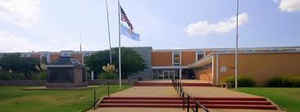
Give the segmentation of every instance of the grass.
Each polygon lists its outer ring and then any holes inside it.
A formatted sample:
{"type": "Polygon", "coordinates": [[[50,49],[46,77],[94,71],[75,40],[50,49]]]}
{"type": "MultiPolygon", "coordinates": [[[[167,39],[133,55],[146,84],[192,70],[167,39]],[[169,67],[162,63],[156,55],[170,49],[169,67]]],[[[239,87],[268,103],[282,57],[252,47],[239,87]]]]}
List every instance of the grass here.
{"type": "Polygon", "coordinates": [[[300,88],[238,88],[237,91],[243,92],[260,96],[263,96],[270,99],[275,103],[279,105],[282,109],[287,111],[290,112],[299,112],[300,108],[300,88]]]}
{"type": "MultiPolygon", "coordinates": [[[[87,89],[77,90],[36,90],[26,91],[22,89],[26,87],[1,86],[0,87],[0,112],[80,112],[85,110],[89,108],[93,103],[92,104],[93,98],[93,93],[91,88],[87,89]]],[[[96,87],[96,96],[99,98],[107,95],[107,92],[106,87],[102,86],[98,87],[96,87]]],[[[124,86],[120,90],[119,86],[113,85],[112,85],[110,89],[110,92],[115,92],[120,91],[129,87],[130,86],[124,86]]]]}

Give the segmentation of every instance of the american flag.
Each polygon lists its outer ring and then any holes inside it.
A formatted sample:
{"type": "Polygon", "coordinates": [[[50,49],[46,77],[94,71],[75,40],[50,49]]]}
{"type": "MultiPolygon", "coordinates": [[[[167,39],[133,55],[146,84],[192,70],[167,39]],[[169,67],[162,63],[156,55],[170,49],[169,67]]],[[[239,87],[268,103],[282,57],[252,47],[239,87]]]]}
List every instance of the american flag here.
{"type": "Polygon", "coordinates": [[[129,26],[131,31],[133,31],[133,27],[126,14],[122,7],[120,5],[121,13],[121,20],[122,22],[126,22],[128,26],[129,26]]]}

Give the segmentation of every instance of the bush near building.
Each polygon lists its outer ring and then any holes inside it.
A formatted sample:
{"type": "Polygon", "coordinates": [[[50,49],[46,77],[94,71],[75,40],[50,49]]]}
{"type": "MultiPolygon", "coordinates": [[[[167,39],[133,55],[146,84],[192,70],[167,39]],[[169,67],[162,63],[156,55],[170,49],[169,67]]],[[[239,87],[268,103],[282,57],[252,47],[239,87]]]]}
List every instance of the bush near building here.
{"type": "Polygon", "coordinates": [[[45,79],[45,74],[46,75],[45,71],[41,67],[39,59],[34,58],[30,57],[25,57],[19,56],[21,55],[17,53],[13,53],[11,54],[7,54],[3,55],[0,59],[0,80],[38,80],[45,79]],[[42,72],[43,74],[44,76],[42,76],[42,72]]]}
{"type": "MultiPolygon", "coordinates": [[[[252,87],[256,85],[255,81],[250,77],[241,75],[240,74],[237,80],[239,88],[240,87],[252,87]]],[[[235,79],[234,75],[225,79],[225,82],[229,88],[234,87],[235,83],[235,79]]]]}
{"type": "Polygon", "coordinates": [[[300,87],[300,76],[298,75],[289,75],[285,76],[280,76],[274,77],[268,80],[265,84],[265,86],[270,87],[300,87]]]}
{"type": "MultiPolygon", "coordinates": [[[[273,77],[268,80],[263,84],[265,85],[258,85],[258,86],[273,87],[300,87],[300,75],[283,75],[279,76],[273,77]]],[[[241,87],[250,87],[257,86],[255,80],[249,76],[242,75],[238,75],[238,86],[241,87]]],[[[235,79],[233,74],[232,76],[225,78],[222,82],[226,84],[228,88],[234,87],[235,79]]]]}
{"type": "Polygon", "coordinates": [[[100,74],[98,79],[117,79],[118,78],[118,74],[114,73],[113,73],[104,72],[100,74]]]}

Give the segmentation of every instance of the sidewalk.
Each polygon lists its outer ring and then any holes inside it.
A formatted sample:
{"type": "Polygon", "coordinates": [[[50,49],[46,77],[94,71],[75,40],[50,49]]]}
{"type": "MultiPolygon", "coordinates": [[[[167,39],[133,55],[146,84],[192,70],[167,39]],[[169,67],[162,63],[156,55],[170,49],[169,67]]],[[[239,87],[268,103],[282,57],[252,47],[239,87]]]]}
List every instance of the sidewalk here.
{"type": "Polygon", "coordinates": [[[175,90],[172,86],[166,87],[153,87],[149,86],[151,87],[133,87],[123,91],[121,91],[111,95],[112,96],[133,96],[137,97],[137,96],[154,97],[158,97],[156,96],[165,97],[176,97],[178,96],[175,90]]]}

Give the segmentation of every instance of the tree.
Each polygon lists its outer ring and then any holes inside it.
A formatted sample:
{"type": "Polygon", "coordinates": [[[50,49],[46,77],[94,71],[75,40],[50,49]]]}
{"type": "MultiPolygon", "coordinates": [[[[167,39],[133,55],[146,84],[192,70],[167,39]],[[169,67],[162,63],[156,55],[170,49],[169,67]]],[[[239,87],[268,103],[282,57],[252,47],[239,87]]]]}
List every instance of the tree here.
{"type": "Polygon", "coordinates": [[[102,72],[103,72],[102,66],[103,66],[109,63],[109,51],[98,51],[100,52],[95,52],[97,53],[90,55],[92,56],[87,56],[85,60],[85,67],[86,65],[89,69],[89,71],[93,71],[97,74],[101,73],[102,72]]]}
{"type": "MultiPolygon", "coordinates": [[[[121,56],[122,70],[123,78],[127,78],[127,76],[132,74],[143,70],[146,69],[146,65],[144,59],[135,51],[130,48],[121,48],[121,56]]],[[[107,51],[100,51],[90,56],[86,57],[86,66],[89,67],[90,70],[95,72],[98,74],[104,71],[102,70],[104,69],[101,68],[109,63],[109,51],[105,50],[107,51]]],[[[113,48],[112,50],[112,54],[113,58],[112,65],[113,63],[118,70],[119,59],[118,56],[118,48],[113,48]]]]}
{"type": "Polygon", "coordinates": [[[27,79],[31,79],[32,75],[32,72],[36,72],[40,70],[40,64],[39,59],[37,59],[30,57],[22,57],[18,54],[14,53],[15,54],[6,54],[2,57],[0,59],[0,65],[3,71],[15,73],[24,73],[25,78],[27,79]]]}

